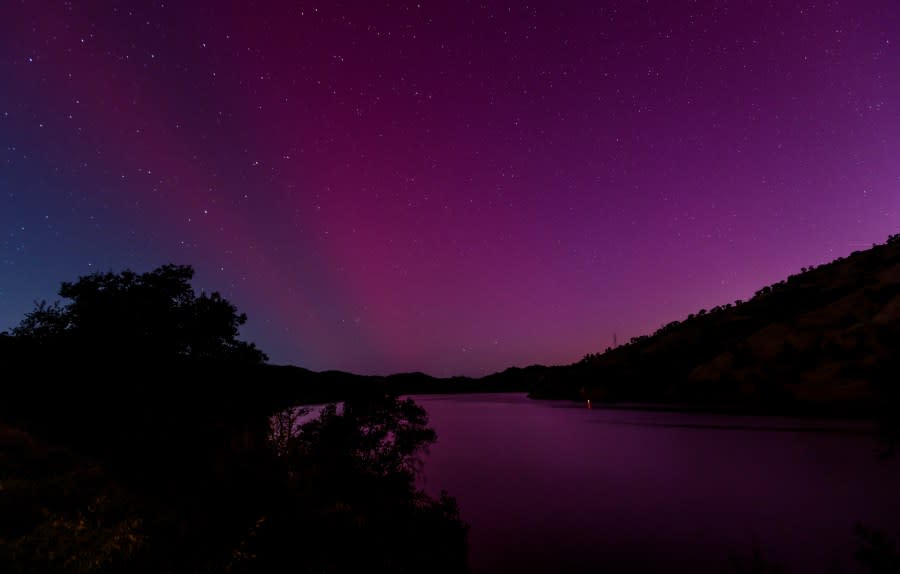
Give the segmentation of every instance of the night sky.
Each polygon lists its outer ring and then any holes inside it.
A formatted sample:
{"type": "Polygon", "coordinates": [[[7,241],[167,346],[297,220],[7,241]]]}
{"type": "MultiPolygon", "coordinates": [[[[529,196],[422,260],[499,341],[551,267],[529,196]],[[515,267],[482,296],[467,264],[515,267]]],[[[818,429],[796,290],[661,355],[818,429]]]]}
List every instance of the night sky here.
{"type": "Polygon", "coordinates": [[[755,290],[812,264],[827,262],[900,232],[900,2],[878,2],[373,2],[41,2],[3,1],[0,33],[0,331],[15,325],[36,299],[54,299],[60,282],[96,271],[147,270],[168,262],[194,264],[197,288],[220,291],[250,316],[241,334],[269,353],[272,362],[376,374],[420,370],[436,375],[480,375],[514,365],[567,363],[662,325],[699,309],[750,297],[755,290]]]}

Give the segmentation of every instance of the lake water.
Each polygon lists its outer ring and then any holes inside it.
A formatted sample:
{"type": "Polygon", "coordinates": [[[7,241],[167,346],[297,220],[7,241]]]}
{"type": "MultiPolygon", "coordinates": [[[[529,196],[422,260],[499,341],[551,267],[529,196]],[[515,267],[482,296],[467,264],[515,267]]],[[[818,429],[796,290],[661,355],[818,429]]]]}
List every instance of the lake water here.
{"type": "Polygon", "coordinates": [[[859,572],[853,553],[859,544],[853,530],[856,521],[900,535],[900,459],[878,460],[872,426],[864,423],[730,415],[595,409],[569,402],[528,400],[523,394],[413,396],[426,409],[439,436],[426,458],[420,485],[433,495],[445,489],[458,499],[464,519],[470,523],[470,559],[474,572],[730,572],[730,556],[750,557],[755,537],[765,559],[783,566],[785,572],[859,572]]]}

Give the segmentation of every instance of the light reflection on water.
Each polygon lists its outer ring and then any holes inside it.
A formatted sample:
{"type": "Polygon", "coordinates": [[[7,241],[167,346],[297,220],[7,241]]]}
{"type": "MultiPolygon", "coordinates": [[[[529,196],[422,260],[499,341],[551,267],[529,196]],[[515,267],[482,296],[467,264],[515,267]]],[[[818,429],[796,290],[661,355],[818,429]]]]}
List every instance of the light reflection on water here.
{"type": "Polygon", "coordinates": [[[790,572],[858,571],[852,555],[858,544],[852,529],[856,521],[900,535],[900,460],[878,460],[873,424],[773,417],[607,409],[557,401],[532,401],[516,393],[477,395],[422,395],[412,397],[428,411],[439,438],[426,458],[421,484],[432,495],[444,488],[457,497],[464,517],[471,525],[471,558],[475,572],[619,572],[728,571],[730,554],[750,555],[755,537],[766,559],[780,562],[790,572]]]}

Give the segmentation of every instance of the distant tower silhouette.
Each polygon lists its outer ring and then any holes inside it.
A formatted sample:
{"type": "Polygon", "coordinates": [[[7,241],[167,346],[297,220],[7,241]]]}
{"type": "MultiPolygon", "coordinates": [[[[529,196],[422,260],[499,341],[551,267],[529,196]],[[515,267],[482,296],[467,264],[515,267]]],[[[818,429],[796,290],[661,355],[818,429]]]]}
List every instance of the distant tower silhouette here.
{"type": "Polygon", "coordinates": [[[613,335],[613,348],[616,348],[617,346],[617,337],[615,332],[613,335]]]}

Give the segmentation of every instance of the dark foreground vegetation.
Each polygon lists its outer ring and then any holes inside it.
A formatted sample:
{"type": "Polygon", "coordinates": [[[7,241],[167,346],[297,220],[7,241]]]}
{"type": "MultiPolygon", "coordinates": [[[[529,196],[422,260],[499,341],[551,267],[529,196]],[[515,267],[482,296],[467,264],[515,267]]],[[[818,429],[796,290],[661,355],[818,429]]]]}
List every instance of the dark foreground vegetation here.
{"type": "Polygon", "coordinates": [[[431,499],[414,487],[417,457],[435,438],[423,409],[378,387],[353,387],[341,409],[331,408],[298,429],[291,406],[299,395],[266,364],[263,352],[236,337],[245,317],[218,294],[196,296],[190,285],[190,267],[167,266],[142,275],[131,273],[91,275],[61,286],[66,305],[38,305],[10,335],[0,337],[0,357],[4,365],[0,425],[0,572],[326,572],[466,572],[466,530],[452,498],[431,499]]]}

